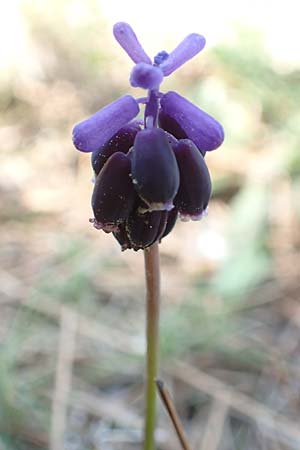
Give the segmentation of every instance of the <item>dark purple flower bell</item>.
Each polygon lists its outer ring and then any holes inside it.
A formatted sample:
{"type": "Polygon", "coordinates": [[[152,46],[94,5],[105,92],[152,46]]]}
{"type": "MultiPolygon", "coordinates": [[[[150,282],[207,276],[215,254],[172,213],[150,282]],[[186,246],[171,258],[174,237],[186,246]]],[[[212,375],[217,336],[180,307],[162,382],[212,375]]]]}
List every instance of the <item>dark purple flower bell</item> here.
{"type": "MultiPolygon", "coordinates": [[[[159,114],[159,119],[158,117],[160,127],[166,131],[168,132],[168,136],[171,138],[172,137],[178,139],[186,139],[187,137],[186,133],[184,131],[181,127],[176,121],[176,120],[172,118],[168,115],[164,113],[162,109],[160,109],[159,114]]],[[[206,153],[206,151],[198,149],[204,157],[206,153]]],[[[171,145],[172,145],[174,141],[170,141],[171,145]]]]}
{"type": "Polygon", "coordinates": [[[126,223],[126,229],[128,238],[132,248],[135,250],[143,249],[148,247],[161,238],[166,226],[167,220],[167,211],[140,212],[138,208],[131,215],[126,223]]]}
{"type": "Polygon", "coordinates": [[[132,245],[129,239],[128,234],[126,228],[126,223],[124,222],[125,223],[119,225],[115,231],[113,231],[113,235],[120,245],[121,246],[121,250],[124,251],[128,249],[132,249],[132,245]]]}
{"type": "Polygon", "coordinates": [[[211,194],[211,182],[209,172],[203,157],[193,142],[188,139],[184,139],[177,142],[173,148],[178,164],[180,175],[180,184],[178,192],[174,202],[182,220],[200,220],[206,213],[206,211],[211,194]]]}
{"type": "Polygon", "coordinates": [[[127,220],[118,226],[118,229],[112,233],[121,246],[123,251],[127,249],[134,249],[135,251],[146,248],[153,244],[154,242],[159,241],[170,232],[176,222],[177,210],[176,212],[176,217],[172,212],[176,210],[174,207],[172,211],[151,211],[147,210],[147,205],[139,198],[134,209],[127,220]],[[166,230],[167,226],[169,231],[166,230]]]}
{"type": "Polygon", "coordinates": [[[95,184],[92,197],[92,207],[95,219],[90,219],[95,228],[109,232],[117,230],[119,224],[123,223],[129,216],[134,206],[136,195],[131,179],[131,163],[128,156],[121,152],[116,152],[110,157],[105,165],[98,175],[95,184]]]}
{"type": "Polygon", "coordinates": [[[178,215],[178,211],[176,207],[175,207],[170,211],[168,212],[167,216],[167,220],[165,228],[163,234],[162,234],[160,239],[162,239],[168,235],[171,232],[175,225],[177,220],[178,215]]]}
{"type": "Polygon", "coordinates": [[[184,139],[188,137],[182,128],[175,119],[168,115],[160,108],[159,112],[158,121],[160,127],[169,133],[169,134],[177,139],[184,139]]]}
{"type": "Polygon", "coordinates": [[[124,95],[74,127],[73,134],[73,141],[76,148],[84,152],[92,152],[92,166],[97,177],[92,198],[92,206],[95,218],[91,220],[96,228],[113,233],[123,250],[131,248],[135,250],[144,249],[165,237],[173,228],[179,215],[182,220],[199,219],[205,214],[211,193],[211,183],[209,173],[203,158],[206,152],[217,148],[223,142],[224,134],[222,126],[208,114],[177,93],[171,91],[164,94],[158,90],[164,77],[168,76],[201,51],[205,45],[204,37],[195,33],[188,35],[172,52],[161,51],[155,56],[153,62],[142,47],[130,25],[124,22],[119,22],[114,26],[113,35],[135,64],[130,75],[130,85],[148,90],[147,96],[136,100],[131,95],[124,95]],[[144,128],[139,125],[141,121],[134,120],[139,112],[139,104],[145,105],[144,114],[144,128]]]}
{"type": "Polygon", "coordinates": [[[132,121],[134,122],[130,122],[124,126],[108,141],[96,151],[92,153],[91,158],[91,162],[95,175],[98,175],[105,163],[112,154],[116,152],[120,152],[127,153],[133,145],[136,133],[142,129],[137,121],[132,121]]]}
{"type": "Polygon", "coordinates": [[[149,207],[150,210],[170,210],[173,206],[173,200],[177,192],[179,185],[179,172],[175,157],[165,132],[159,128],[152,128],[143,130],[137,134],[134,143],[132,154],[132,180],[139,195],[149,207]]]}

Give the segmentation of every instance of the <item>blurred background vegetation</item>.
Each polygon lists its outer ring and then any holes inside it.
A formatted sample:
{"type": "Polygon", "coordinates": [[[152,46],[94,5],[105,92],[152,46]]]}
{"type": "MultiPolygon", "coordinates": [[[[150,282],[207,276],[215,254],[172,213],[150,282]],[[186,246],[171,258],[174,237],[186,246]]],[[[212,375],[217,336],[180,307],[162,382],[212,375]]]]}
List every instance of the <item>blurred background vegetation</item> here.
{"type": "MultiPolygon", "coordinates": [[[[89,225],[91,190],[89,157],[74,150],[70,138],[72,125],[127,92],[140,95],[127,85],[131,63],[115,42],[111,33],[112,19],[105,15],[105,4],[95,1],[13,1],[1,23],[0,128],[1,261],[0,280],[0,450],[100,450],[141,448],[143,403],[144,337],[144,281],[142,252],[121,252],[113,237],[98,232],[89,225]]],[[[194,449],[299,449],[300,377],[300,287],[300,152],[300,60],[293,56],[284,62],[267,48],[263,30],[245,21],[236,25],[227,39],[219,39],[164,83],[163,90],[177,90],[217,118],[224,125],[226,136],[224,146],[206,157],[215,186],[209,216],[201,223],[177,223],[175,231],[161,243],[163,282],[161,376],[169,387],[194,449]]],[[[155,52],[174,47],[185,34],[182,30],[168,33],[168,26],[159,28],[151,35],[148,22],[145,36],[155,52]]],[[[166,415],[160,405],[157,440],[159,449],[180,449],[166,415]]],[[[129,21],[134,12],[142,43],[142,20],[148,21],[144,13],[133,6],[127,17],[118,17],[129,21]]],[[[185,26],[193,12],[184,11],[185,26]]],[[[205,34],[200,27],[191,30],[205,34]]]]}

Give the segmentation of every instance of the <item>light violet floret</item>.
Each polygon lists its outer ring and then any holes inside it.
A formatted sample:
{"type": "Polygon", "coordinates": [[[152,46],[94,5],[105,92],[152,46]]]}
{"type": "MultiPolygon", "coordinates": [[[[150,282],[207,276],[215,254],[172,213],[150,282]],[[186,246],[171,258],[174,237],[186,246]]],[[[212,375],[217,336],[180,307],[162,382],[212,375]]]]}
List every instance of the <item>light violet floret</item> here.
{"type": "Polygon", "coordinates": [[[168,76],[189,60],[199,53],[204,47],[206,42],[204,37],[198,34],[194,33],[187,36],[168,56],[162,63],[160,66],[165,76],[168,76]]]}
{"type": "Polygon", "coordinates": [[[103,108],[87,119],[76,125],[73,130],[73,143],[78,150],[85,152],[93,152],[99,149],[103,145],[123,126],[135,117],[139,112],[139,107],[137,102],[131,95],[125,95],[103,108]]]}
{"type": "Polygon", "coordinates": [[[113,33],[115,38],[128,55],[135,63],[139,63],[143,62],[148,64],[152,64],[151,58],[147,55],[137,38],[137,37],[130,25],[124,22],[119,22],[114,25],[113,29],[113,33]]]}
{"type": "Polygon", "coordinates": [[[220,146],[224,139],[224,132],[220,123],[211,116],[186,99],[175,92],[169,91],[161,97],[161,106],[163,113],[176,121],[188,138],[192,140],[199,149],[203,151],[208,151],[213,150],[220,146]]]}

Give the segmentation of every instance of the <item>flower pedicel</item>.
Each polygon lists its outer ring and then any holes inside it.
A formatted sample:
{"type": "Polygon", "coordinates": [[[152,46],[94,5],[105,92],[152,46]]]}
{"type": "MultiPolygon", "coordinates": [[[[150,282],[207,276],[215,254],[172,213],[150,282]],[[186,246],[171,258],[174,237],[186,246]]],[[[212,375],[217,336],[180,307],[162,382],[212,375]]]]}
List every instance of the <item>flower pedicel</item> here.
{"type": "Polygon", "coordinates": [[[168,76],[203,49],[205,42],[204,37],[195,33],[188,36],[169,54],[163,50],[155,56],[153,63],[143,49],[131,27],[127,23],[121,22],[115,25],[113,30],[115,38],[135,64],[130,75],[130,85],[149,90],[146,98],[136,100],[131,95],[124,95],[74,127],[73,134],[73,141],[76,148],[84,152],[92,152],[92,167],[96,177],[92,200],[94,217],[91,221],[97,229],[101,229],[107,233],[112,232],[123,250],[131,248],[135,250],[144,249],[165,237],[173,228],[178,216],[183,220],[199,220],[205,215],[211,192],[210,176],[204,158],[206,152],[216,149],[222,144],[224,137],[223,128],[215,119],[180,95],[171,91],[164,93],[160,92],[159,87],[164,77],[168,76]],[[143,127],[136,117],[140,110],[139,104],[145,104],[143,127]]]}

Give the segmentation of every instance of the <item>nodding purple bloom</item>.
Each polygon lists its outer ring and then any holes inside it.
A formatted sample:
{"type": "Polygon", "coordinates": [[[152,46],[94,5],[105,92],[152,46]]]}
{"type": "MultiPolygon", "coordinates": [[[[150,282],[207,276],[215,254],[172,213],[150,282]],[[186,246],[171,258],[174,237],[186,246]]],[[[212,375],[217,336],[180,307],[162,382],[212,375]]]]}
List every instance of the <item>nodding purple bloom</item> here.
{"type": "Polygon", "coordinates": [[[117,230],[118,225],[124,222],[129,216],[133,209],[136,196],[134,188],[130,177],[131,171],[131,165],[130,158],[122,152],[116,152],[110,157],[105,165],[98,175],[95,184],[92,197],[92,206],[95,218],[92,221],[94,227],[108,232],[117,230]]]}
{"type": "Polygon", "coordinates": [[[130,25],[124,22],[118,22],[114,27],[113,31],[115,38],[135,64],[130,75],[130,85],[148,90],[147,97],[135,100],[131,95],[124,95],[74,127],[73,134],[73,141],[76,148],[84,152],[92,152],[91,162],[96,178],[92,199],[94,218],[90,220],[96,228],[112,233],[121,246],[122,250],[130,249],[137,250],[146,248],[156,242],[160,242],[174,228],[178,215],[183,220],[198,220],[205,214],[211,193],[211,184],[210,177],[204,158],[206,151],[213,150],[220,146],[224,138],[223,128],[214,118],[175,92],[162,93],[159,89],[164,77],[168,76],[201,51],[205,45],[205,38],[197,33],[190,34],[171,52],[161,51],[155,56],[153,62],[142,47],[130,25]],[[136,119],[140,109],[139,104],[145,104],[143,126],[141,120],[136,119]]]}
{"type": "Polygon", "coordinates": [[[151,210],[170,210],[173,206],[173,200],[178,190],[179,184],[179,172],[175,156],[166,134],[161,128],[149,128],[137,133],[134,143],[132,154],[132,180],[138,193],[151,210]]]}
{"type": "Polygon", "coordinates": [[[170,211],[168,212],[167,217],[166,225],[163,233],[162,234],[160,239],[164,238],[166,236],[171,232],[174,227],[177,220],[178,215],[178,211],[176,207],[175,207],[170,211]]]}
{"type": "Polygon", "coordinates": [[[120,245],[121,246],[121,250],[124,251],[128,249],[132,249],[132,245],[129,239],[128,234],[126,228],[126,222],[120,224],[117,228],[113,233],[113,235],[120,245]]]}
{"type": "Polygon", "coordinates": [[[174,202],[182,220],[200,220],[206,213],[206,211],[211,194],[211,182],[209,173],[204,159],[198,149],[190,139],[179,140],[173,148],[178,164],[180,175],[180,185],[174,202]]]}
{"type": "Polygon", "coordinates": [[[167,211],[147,211],[143,213],[139,212],[138,207],[129,218],[125,226],[127,234],[131,247],[135,250],[143,249],[148,247],[161,238],[166,226],[167,218],[167,211]]]}
{"type": "Polygon", "coordinates": [[[127,153],[133,145],[136,133],[142,129],[137,121],[133,121],[120,128],[116,134],[96,151],[92,152],[91,161],[92,167],[94,171],[95,175],[98,175],[105,163],[112,154],[119,151],[120,152],[127,153]]]}

